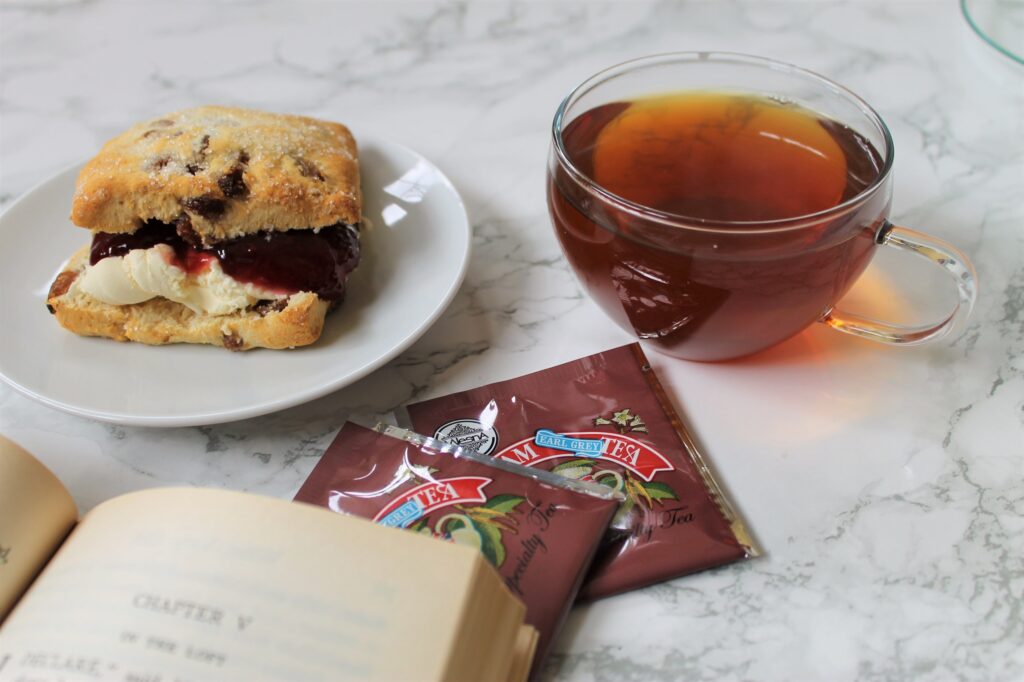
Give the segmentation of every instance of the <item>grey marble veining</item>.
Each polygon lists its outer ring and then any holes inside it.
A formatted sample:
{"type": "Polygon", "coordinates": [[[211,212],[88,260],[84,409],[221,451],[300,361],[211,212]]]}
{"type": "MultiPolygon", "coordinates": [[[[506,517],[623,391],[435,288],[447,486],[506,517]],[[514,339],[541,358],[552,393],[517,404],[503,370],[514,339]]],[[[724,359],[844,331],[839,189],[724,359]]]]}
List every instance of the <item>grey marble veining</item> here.
{"type": "MultiPolygon", "coordinates": [[[[574,609],[544,673],[557,680],[1022,680],[1024,670],[1024,77],[977,44],[950,2],[366,3],[131,3],[101,1],[0,3],[0,209],[58,170],[91,155],[103,141],[134,121],[193,104],[226,103],[322,116],[407,144],[437,163],[460,189],[471,215],[474,253],[465,284],[443,318],[408,351],[372,375],[332,395],[267,417],[211,427],[154,430],[101,424],[49,410],[0,385],[0,430],[36,453],[67,483],[83,511],[121,492],[156,485],[209,485],[290,497],[347,416],[377,417],[412,399],[438,395],[540,368],[628,341],[578,289],[552,235],[545,209],[543,181],[551,115],[568,89],[600,68],[643,54],[679,50],[738,50],[797,63],[841,82],[871,102],[891,127],[896,144],[895,221],[952,241],[970,254],[982,280],[971,328],[957,343],[910,349],[882,348],[817,328],[752,359],[714,366],[651,358],[764,548],[767,556],[574,609]]],[[[944,284],[908,282],[902,259],[879,257],[848,306],[900,315],[944,284]]]]}

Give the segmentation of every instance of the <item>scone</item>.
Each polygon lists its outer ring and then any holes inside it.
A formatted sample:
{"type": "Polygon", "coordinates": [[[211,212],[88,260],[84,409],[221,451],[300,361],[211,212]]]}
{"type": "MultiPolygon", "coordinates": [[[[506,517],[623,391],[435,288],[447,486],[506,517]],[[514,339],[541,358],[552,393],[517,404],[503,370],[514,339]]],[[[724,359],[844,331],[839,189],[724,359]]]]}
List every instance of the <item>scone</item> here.
{"type": "Polygon", "coordinates": [[[347,277],[358,264],[362,204],[356,143],[345,125],[313,119],[234,108],[207,106],[177,112],[137,125],[108,142],[81,171],[72,204],[71,221],[93,231],[92,243],[74,254],[51,287],[46,304],[62,326],[78,334],[154,344],[205,343],[242,351],[253,347],[288,348],[310,344],[319,338],[327,312],[344,298],[347,277]]]}

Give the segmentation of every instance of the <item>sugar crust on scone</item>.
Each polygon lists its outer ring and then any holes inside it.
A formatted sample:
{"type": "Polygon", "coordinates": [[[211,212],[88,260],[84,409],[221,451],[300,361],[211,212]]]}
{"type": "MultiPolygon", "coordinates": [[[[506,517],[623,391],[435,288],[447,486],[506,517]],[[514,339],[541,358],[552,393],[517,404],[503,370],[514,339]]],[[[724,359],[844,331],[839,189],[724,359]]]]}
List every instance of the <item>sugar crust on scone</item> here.
{"type": "Polygon", "coordinates": [[[330,303],[309,292],[299,292],[279,302],[254,307],[231,314],[215,316],[198,313],[181,304],[159,297],[142,303],[127,305],[113,305],[102,302],[77,289],[73,284],[88,263],[89,247],[85,246],[74,254],[52,285],[47,300],[47,306],[63,327],[79,335],[105,337],[121,341],[134,341],[152,345],[179,343],[209,344],[235,350],[246,350],[257,347],[279,349],[308,345],[319,339],[330,303]]]}
{"type": "Polygon", "coordinates": [[[153,219],[168,223],[185,221],[205,245],[259,231],[316,228],[340,223],[359,224],[362,206],[357,149],[351,133],[344,125],[305,117],[218,106],[205,106],[176,112],[136,125],[109,141],[80,173],[72,205],[71,220],[77,225],[97,231],[120,233],[134,231],[144,222],[153,219]]]}

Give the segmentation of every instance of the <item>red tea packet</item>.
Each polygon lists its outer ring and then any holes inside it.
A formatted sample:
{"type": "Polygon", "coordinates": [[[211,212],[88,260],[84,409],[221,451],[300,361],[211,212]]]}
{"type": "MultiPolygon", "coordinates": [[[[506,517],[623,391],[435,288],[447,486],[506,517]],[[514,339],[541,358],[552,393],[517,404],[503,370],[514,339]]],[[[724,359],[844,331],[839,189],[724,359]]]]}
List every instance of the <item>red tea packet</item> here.
{"type": "Polygon", "coordinates": [[[620,491],[627,496],[580,592],[580,598],[595,599],[757,555],[752,539],[713,477],[649,365],[639,344],[631,344],[527,375],[407,406],[406,411],[413,429],[498,459],[547,470],[573,479],[596,482],[620,491]]]}
{"type": "Polygon", "coordinates": [[[495,567],[507,585],[526,605],[526,622],[537,628],[539,636],[533,670],[537,669],[572,604],[604,532],[623,497],[603,486],[577,481],[493,459],[395,427],[379,426],[377,431],[346,422],[294,499],[321,506],[333,511],[364,517],[386,526],[399,527],[478,548],[495,567]]]}

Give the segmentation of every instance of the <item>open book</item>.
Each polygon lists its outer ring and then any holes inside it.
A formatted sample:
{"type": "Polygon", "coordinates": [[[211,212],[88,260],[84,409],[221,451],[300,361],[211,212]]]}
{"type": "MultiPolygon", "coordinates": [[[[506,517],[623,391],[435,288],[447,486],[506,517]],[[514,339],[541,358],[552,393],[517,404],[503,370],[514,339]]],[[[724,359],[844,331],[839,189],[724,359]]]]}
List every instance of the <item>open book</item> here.
{"type": "Polygon", "coordinates": [[[79,522],[72,498],[52,473],[25,451],[0,436],[0,680],[110,680],[144,682],[211,680],[523,680],[529,669],[537,633],[523,623],[524,608],[478,551],[301,504],[235,492],[204,489],[154,489],[121,496],[99,505],[79,522]]]}

